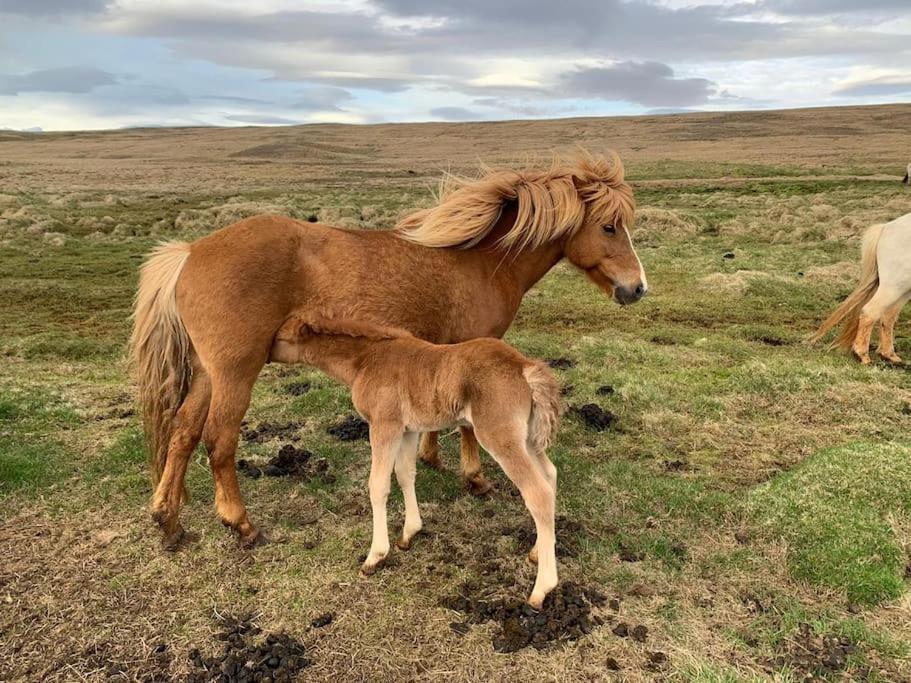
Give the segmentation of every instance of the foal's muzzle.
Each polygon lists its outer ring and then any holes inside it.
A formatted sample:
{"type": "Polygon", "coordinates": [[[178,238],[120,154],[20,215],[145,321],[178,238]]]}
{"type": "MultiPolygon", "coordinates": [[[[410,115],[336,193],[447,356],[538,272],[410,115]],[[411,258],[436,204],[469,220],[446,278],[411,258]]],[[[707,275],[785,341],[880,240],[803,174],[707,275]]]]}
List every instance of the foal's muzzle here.
{"type": "Polygon", "coordinates": [[[646,295],[648,290],[646,285],[641,281],[634,287],[625,287],[617,286],[614,290],[614,299],[621,305],[629,305],[637,302],[646,295]]]}

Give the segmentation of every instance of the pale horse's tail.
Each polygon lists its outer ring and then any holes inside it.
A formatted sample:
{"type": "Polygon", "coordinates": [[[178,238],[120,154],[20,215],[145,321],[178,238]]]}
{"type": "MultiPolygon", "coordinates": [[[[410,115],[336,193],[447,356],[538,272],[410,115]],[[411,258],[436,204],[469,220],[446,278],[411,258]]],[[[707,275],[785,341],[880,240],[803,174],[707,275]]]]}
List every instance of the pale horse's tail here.
{"type": "Polygon", "coordinates": [[[832,313],[809,339],[810,344],[818,342],[835,326],[844,321],[843,327],[830,346],[850,349],[858,332],[860,314],[863,307],[874,296],[879,284],[879,278],[877,262],[877,249],[884,225],[880,224],[870,227],[863,236],[861,251],[861,278],[857,287],[832,313]]]}

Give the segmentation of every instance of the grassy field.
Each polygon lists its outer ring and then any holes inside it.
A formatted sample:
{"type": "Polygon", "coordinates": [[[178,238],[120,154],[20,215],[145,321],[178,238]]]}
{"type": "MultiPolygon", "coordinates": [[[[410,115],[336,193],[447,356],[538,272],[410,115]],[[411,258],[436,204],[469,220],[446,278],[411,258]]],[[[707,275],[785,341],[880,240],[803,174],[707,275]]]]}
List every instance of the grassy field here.
{"type": "MultiPolygon", "coordinates": [[[[900,184],[911,133],[911,104],[868,108],[506,123],[158,130],[30,135],[0,133],[0,680],[166,680],[199,672],[192,650],[207,658],[220,651],[224,618],[249,616],[264,633],[285,632],[302,643],[312,663],[299,677],[317,680],[659,680],[692,681],[911,680],[911,377],[906,369],[875,363],[869,367],[801,342],[856,281],[859,237],[867,225],[911,212],[911,191],[900,184]],[[214,516],[212,481],[201,450],[191,464],[184,523],[196,538],[176,554],[163,553],[147,510],[149,487],[139,423],[122,357],[137,269],[145,252],[161,238],[194,238],[249,215],[270,211],[349,227],[388,228],[404,210],[430,202],[429,187],[443,169],[470,171],[478,161],[515,164],[578,145],[621,152],[639,202],[636,238],[652,293],[637,306],[619,309],[567,265],[558,266],[526,299],[507,340],[531,356],[570,359],[560,371],[571,407],[594,402],[617,416],[610,430],[596,433],[570,413],[551,452],[560,472],[560,578],[600,592],[609,600],[592,611],[604,623],[578,638],[503,654],[493,649],[501,624],[471,621],[452,608],[452,596],[521,598],[535,575],[521,554],[533,526],[519,498],[489,458],[484,467],[498,489],[483,501],[463,494],[457,472],[457,438],[443,438],[447,472],[418,470],[418,491],[428,533],[371,580],[357,578],[358,559],[369,547],[368,445],[335,440],[325,429],[353,412],[346,390],[309,368],[266,367],[246,419],[275,436],[243,439],[238,457],[262,463],[290,442],[328,460],[328,477],[240,479],[251,514],[273,541],[251,552],[239,549],[214,516]],[[621,625],[647,627],[643,638],[624,637],[621,625]],[[331,624],[310,625],[328,612],[331,624]]],[[[897,353],[911,359],[911,334],[900,320],[897,353]]],[[[391,525],[401,524],[401,498],[393,494],[391,525]]]]}

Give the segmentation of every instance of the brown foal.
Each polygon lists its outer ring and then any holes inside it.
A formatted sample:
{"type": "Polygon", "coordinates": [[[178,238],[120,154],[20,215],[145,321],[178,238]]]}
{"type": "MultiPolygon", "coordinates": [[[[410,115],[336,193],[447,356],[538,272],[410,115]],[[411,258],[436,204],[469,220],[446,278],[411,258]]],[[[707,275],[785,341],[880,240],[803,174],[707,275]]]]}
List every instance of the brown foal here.
{"type": "MultiPolygon", "coordinates": [[[[636,302],[647,290],[645,275],[630,239],[635,206],[618,157],[585,157],[576,163],[541,169],[491,171],[476,180],[453,180],[436,205],[408,216],[392,231],[345,230],[274,216],[253,217],[190,243],[176,242],[159,246],[142,268],[135,306],[131,345],[156,486],[151,508],[164,534],[165,547],[174,547],[183,534],[179,519],[187,461],[201,438],[207,449],[216,487],[216,509],[222,521],[237,532],[245,545],[260,539],[241,498],[234,463],[240,425],[249,404],[252,387],[272,351],[277,332],[288,319],[320,316],[394,326],[435,344],[503,336],[516,314],[524,294],[564,257],[622,305],[636,302]]],[[[485,488],[476,442],[463,426],[462,474],[479,489],[485,488]]]]}
{"type": "Polygon", "coordinates": [[[280,329],[271,353],[274,360],[312,364],[351,388],[354,407],[369,422],[372,457],[369,486],[373,517],[373,533],[370,551],[361,569],[362,575],[372,575],[385,560],[390,549],[386,513],[391,475],[395,472],[405,503],[404,528],[396,546],[407,550],[422,527],[415,491],[418,434],[457,425],[472,427],[477,438],[519,490],[536,524],[537,541],[529,557],[538,564],[536,581],[527,602],[539,609],[547,593],[557,585],[554,520],[557,471],[545,452],[558,425],[561,410],[559,385],[544,364],[528,359],[506,343],[495,339],[478,339],[451,345],[434,345],[400,331],[351,321],[291,319],[280,329]]]}

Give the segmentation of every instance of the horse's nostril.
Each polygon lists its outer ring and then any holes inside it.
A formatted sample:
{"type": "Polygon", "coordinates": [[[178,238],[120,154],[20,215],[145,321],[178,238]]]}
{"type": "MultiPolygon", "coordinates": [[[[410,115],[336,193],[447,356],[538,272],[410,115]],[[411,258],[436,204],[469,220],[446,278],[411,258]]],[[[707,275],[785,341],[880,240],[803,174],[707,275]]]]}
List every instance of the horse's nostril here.
{"type": "Polygon", "coordinates": [[[643,283],[639,283],[635,290],[635,295],[637,299],[642,297],[646,294],[646,289],[643,283]]]}

